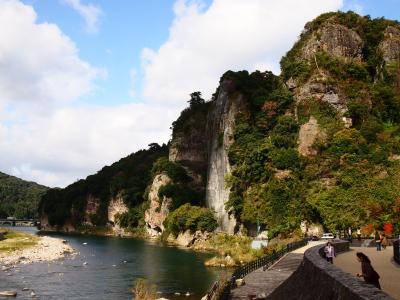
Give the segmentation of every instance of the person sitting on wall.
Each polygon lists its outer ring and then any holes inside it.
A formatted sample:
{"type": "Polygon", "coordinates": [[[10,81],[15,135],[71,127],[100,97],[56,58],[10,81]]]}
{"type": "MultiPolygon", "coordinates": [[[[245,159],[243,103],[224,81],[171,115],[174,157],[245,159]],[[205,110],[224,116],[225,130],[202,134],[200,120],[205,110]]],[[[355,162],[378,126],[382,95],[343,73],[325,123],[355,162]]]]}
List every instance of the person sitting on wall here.
{"type": "Polygon", "coordinates": [[[379,281],[380,276],[379,275],[374,269],[371,264],[371,262],[369,258],[365,254],[361,252],[357,252],[356,254],[357,260],[362,263],[361,264],[362,273],[356,273],[357,277],[363,277],[365,282],[373,285],[379,289],[381,289],[381,287],[379,281]]]}

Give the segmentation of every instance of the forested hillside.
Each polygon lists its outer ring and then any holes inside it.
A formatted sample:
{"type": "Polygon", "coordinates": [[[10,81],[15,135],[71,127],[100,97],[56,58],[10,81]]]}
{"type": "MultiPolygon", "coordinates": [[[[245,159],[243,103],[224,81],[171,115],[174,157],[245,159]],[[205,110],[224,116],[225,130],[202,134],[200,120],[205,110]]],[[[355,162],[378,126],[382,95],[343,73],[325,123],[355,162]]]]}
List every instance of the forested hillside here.
{"type": "Polygon", "coordinates": [[[141,220],[143,226],[143,215],[146,208],[145,203],[145,191],[151,177],[151,170],[154,162],[161,157],[167,157],[168,153],[168,145],[151,144],[147,150],[141,150],[126,157],[111,165],[103,168],[95,174],[74,183],[63,189],[49,189],[42,199],[39,208],[40,212],[48,217],[49,223],[54,226],[63,226],[68,219],[74,226],[78,226],[86,222],[92,225],[106,225],[107,221],[107,212],[109,204],[112,198],[117,196],[121,198],[123,203],[129,210],[122,215],[122,223],[137,226],[141,220]]]}
{"type": "Polygon", "coordinates": [[[231,189],[228,205],[242,222],[260,222],[267,225],[272,236],[278,233],[291,232],[297,228],[302,220],[322,223],[325,228],[332,231],[350,226],[363,228],[366,234],[375,228],[383,230],[384,224],[393,224],[398,233],[400,217],[400,142],[400,27],[398,22],[381,19],[372,19],[350,12],[324,14],[306,25],[300,39],[281,61],[282,73],[279,78],[267,73],[262,80],[257,72],[249,75],[245,72],[228,74],[251,100],[251,114],[239,116],[234,136],[235,142],[229,150],[229,157],[234,169],[227,179],[231,189]]]}
{"type": "Polygon", "coordinates": [[[297,43],[281,60],[282,73],[278,76],[266,71],[246,72],[226,72],[221,78],[218,88],[210,101],[204,101],[199,92],[192,93],[189,106],[173,124],[172,140],[168,146],[154,146],[147,150],[140,151],[101,171],[62,190],[50,190],[43,198],[41,209],[48,215],[51,224],[63,225],[67,219],[79,223],[84,221],[90,211],[92,225],[104,224],[107,204],[121,192],[130,212],[123,214],[123,227],[146,226],[150,234],[160,234],[167,229],[174,232],[207,228],[212,231],[217,226],[228,232],[251,232],[257,223],[269,231],[269,237],[284,236],[300,231],[300,224],[307,226],[318,224],[331,231],[352,227],[361,227],[366,235],[376,229],[400,233],[400,24],[395,21],[360,16],[352,12],[325,13],[306,25],[297,43]],[[100,209],[90,209],[92,201],[89,195],[100,199],[100,209]],[[214,211],[216,220],[197,206],[205,206],[214,211]]]}
{"type": "Polygon", "coordinates": [[[21,218],[31,218],[38,217],[38,212],[37,210],[39,201],[41,197],[46,191],[47,187],[37,184],[37,183],[25,181],[16,177],[5,174],[0,172],[0,217],[2,218],[10,216],[21,218]]]}

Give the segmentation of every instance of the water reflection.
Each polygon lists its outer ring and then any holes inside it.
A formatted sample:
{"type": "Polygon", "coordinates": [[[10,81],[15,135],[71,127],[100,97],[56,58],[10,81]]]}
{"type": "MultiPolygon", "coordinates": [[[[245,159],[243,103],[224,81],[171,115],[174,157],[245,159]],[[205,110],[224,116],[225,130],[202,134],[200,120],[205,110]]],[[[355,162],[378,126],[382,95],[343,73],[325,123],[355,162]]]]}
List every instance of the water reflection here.
{"type": "MultiPolygon", "coordinates": [[[[146,278],[156,285],[162,296],[172,299],[179,299],[173,294],[178,292],[183,294],[187,292],[191,293],[192,297],[182,297],[182,299],[200,299],[218,276],[219,270],[204,268],[204,260],[210,257],[210,254],[200,253],[161,245],[139,240],[103,237],[64,235],[57,234],[56,236],[67,240],[79,253],[76,257],[50,263],[39,263],[18,267],[10,271],[10,276],[5,272],[0,272],[0,290],[11,289],[18,291],[18,299],[32,299],[29,291],[22,291],[23,288],[33,289],[38,295],[37,299],[131,299],[133,282],[138,278],[146,278]]],[[[13,229],[35,232],[33,228],[14,228],[13,229]]]]}

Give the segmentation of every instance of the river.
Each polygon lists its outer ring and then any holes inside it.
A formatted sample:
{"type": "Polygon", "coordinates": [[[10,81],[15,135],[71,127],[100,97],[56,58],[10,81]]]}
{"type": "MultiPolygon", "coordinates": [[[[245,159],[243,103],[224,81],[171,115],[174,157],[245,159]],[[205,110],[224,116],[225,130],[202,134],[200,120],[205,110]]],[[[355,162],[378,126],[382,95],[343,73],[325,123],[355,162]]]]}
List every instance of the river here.
{"type": "MultiPolygon", "coordinates": [[[[204,261],[212,255],[205,253],[200,253],[141,240],[76,235],[54,234],[54,237],[68,240],[69,244],[80,253],[74,257],[67,257],[61,260],[48,263],[36,263],[28,265],[19,265],[10,271],[11,276],[0,270],[0,290],[14,290],[18,292],[17,299],[32,299],[29,291],[22,291],[23,288],[33,289],[37,295],[37,299],[49,300],[70,299],[94,299],[98,300],[113,299],[132,299],[132,289],[134,281],[139,278],[144,278],[155,285],[161,297],[172,299],[200,299],[206,292],[215,280],[222,274],[220,270],[213,268],[205,268],[204,261]],[[184,296],[188,291],[192,296],[184,296]],[[181,293],[180,297],[174,293],[181,293]]],[[[38,234],[34,228],[25,227],[15,227],[11,228],[38,234]]]]}

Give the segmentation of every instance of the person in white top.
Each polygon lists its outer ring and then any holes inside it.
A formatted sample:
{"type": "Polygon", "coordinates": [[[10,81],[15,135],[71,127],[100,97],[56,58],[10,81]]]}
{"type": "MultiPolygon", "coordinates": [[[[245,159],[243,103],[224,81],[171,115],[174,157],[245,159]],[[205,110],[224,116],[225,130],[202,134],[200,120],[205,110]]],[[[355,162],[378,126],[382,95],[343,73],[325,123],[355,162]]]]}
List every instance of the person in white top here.
{"type": "Polygon", "coordinates": [[[359,227],[357,230],[357,236],[359,241],[361,241],[361,231],[359,227]]]}

